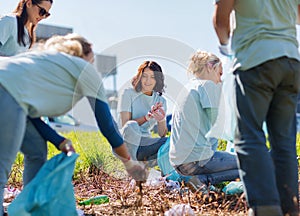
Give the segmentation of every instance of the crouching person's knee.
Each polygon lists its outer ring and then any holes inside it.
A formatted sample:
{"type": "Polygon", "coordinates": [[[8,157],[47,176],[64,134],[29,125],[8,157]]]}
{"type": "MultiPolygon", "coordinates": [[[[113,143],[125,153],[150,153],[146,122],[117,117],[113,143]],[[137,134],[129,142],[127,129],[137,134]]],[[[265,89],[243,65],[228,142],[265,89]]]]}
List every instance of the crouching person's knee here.
{"type": "Polygon", "coordinates": [[[139,146],[142,135],[142,134],[140,131],[140,127],[136,121],[131,121],[133,120],[126,122],[121,131],[121,133],[128,149],[130,155],[133,160],[137,160],[136,158],[136,154],[139,146]]]}

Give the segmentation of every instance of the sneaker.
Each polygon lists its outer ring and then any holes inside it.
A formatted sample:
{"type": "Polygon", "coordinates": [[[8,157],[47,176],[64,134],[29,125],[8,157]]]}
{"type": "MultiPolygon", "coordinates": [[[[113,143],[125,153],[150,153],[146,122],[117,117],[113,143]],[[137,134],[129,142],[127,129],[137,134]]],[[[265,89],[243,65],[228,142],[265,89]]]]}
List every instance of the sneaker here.
{"type": "Polygon", "coordinates": [[[197,176],[193,176],[187,183],[187,185],[192,192],[203,192],[201,193],[206,194],[208,193],[207,186],[205,183],[201,182],[197,176]]]}

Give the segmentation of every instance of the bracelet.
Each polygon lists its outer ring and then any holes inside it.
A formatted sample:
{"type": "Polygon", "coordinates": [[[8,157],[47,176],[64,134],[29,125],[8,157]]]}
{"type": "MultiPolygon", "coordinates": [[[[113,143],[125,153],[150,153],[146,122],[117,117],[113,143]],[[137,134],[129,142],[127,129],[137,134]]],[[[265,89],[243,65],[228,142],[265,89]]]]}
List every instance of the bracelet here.
{"type": "Polygon", "coordinates": [[[146,121],[149,121],[150,119],[149,115],[147,113],[144,117],[145,122],[146,121]]]}

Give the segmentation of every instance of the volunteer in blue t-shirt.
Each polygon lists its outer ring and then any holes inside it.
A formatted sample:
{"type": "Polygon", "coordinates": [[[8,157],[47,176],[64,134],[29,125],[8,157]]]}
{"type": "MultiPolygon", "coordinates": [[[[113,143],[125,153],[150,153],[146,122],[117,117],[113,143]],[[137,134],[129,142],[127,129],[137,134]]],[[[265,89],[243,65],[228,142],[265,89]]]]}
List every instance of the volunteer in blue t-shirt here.
{"type": "MultiPolygon", "coordinates": [[[[117,156],[121,159],[128,173],[136,180],[144,180],[146,176],[146,172],[142,163],[132,160],[129,155],[127,149],[111,115],[102,81],[100,76],[96,71],[93,65],[86,60],[93,58],[92,49],[89,53],[85,53],[85,48],[90,48],[90,44],[83,38],[68,35],[66,36],[57,36],[50,39],[46,42],[45,46],[48,50],[40,51],[34,51],[21,54],[0,61],[0,121],[6,123],[1,126],[0,137],[0,203],[2,204],[3,200],[3,190],[8,178],[9,171],[15,159],[17,153],[20,149],[25,131],[27,116],[37,118],[43,116],[56,116],[61,115],[67,112],[83,97],[87,97],[94,112],[99,128],[103,134],[108,140],[117,156]]],[[[1,206],[0,213],[2,210],[2,205],[1,206]]]]}
{"type": "Polygon", "coordinates": [[[203,191],[207,188],[208,184],[214,184],[239,178],[236,156],[224,151],[217,151],[218,139],[207,137],[208,133],[214,124],[216,120],[219,109],[219,104],[221,92],[221,86],[222,64],[219,58],[213,54],[203,51],[197,51],[191,58],[189,63],[188,70],[193,76],[188,83],[179,93],[176,99],[172,120],[172,127],[169,152],[171,165],[176,169],[179,174],[187,176],[197,176],[197,178],[190,179],[189,184],[195,188],[203,191]]]}

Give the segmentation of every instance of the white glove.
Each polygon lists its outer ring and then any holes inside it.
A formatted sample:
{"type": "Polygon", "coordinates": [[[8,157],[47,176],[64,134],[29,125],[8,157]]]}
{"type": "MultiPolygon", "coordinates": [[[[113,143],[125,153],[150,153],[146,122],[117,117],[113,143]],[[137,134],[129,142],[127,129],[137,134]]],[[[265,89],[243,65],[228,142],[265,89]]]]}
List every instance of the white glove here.
{"type": "Polygon", "coordinates": [[[162,102],[157,102],[156,104],[151,106],[150,114],[151,113],[155,112],[158,108],[159,108],[163,106],[162,102]]]}
{"type": "Polygon", "coordinates": [[[232,57],[234,53],[233,52],[231,48],[231,44],[229,43],[230,44],[220,45],[219,46],[219,50],[221,54],[228,57],[232,57]]]}
{"type": "Polygon", "coordinates": [[[130,176],[132,176],[136,181],[140,181],[145,182],[148,176],[148,172],[145,166],[142,162],[136,161],[130,159],[126,162],[123,162],[126,170],[130,176]]]}
{"type": "Polygon", "coordinates": [[[64,141],[60,143],[59,148],[61,151],[65,153],[69,156],[73,153],[75,153],[75,150],[72,144],[71,140],[67,139],[64,140],[64,141]]]}
{"type": "Polygon", "coordinates": [[[152,117],[158,122],[164,121],[165,119],[165,112],[163,108],[161,107],[159,107],[159,108],[155,110],[152,114],[152,117]]]}

